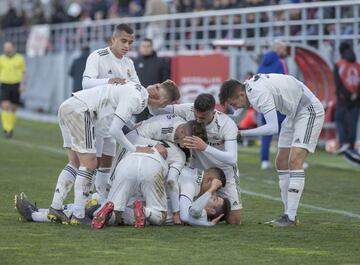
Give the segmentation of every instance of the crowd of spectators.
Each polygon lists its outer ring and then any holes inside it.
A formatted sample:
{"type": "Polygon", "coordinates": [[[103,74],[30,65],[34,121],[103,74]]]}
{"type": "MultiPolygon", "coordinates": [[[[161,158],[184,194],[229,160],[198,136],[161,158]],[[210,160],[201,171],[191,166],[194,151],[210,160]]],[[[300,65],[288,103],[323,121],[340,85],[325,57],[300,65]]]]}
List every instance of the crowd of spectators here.
{"type": "MultiPolygon", "coordinates": [[[[75,1],[63,0],[23,0],[20,5],[15,5],[16,1],[9,2],[8,7],[8,11],[0,18],[1,22],[1,28],[4,29],[13,27],[26,26],[40,24],[53,24],[80,21],[89,20],[97,20],[124,17],[133,17],[158,14],[156,12],[164,4],[167,9],[167,13],[195,12],[201,11],[253,7],[268,5],[273,5],[290,3],[313,2],[312,0],[194,0],[147,0],[79,0],[75,1]]],[[[298,18],[299,14],[295,12],[293,16],[298,18]]],[[[280,13],[278,19],[282,19],[280,13]]],[[[251,22],[251,16],[247,19],[251,22]]]]}

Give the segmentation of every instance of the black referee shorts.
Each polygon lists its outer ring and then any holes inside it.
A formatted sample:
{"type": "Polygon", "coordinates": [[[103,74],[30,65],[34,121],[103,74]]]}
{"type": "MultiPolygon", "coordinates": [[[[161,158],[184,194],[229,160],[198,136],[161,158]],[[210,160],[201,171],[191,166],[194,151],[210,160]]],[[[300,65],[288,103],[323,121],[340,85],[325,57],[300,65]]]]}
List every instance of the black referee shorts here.
{"type": "Polygon", "coordinates": [[[14,84],[6,84],[2,83],[0,86],[0,101],[9,101],[14,104],[17,105],[21,104],[20,103],[20,93],[19,89],[20,87],[20,83],[14,84]]]}

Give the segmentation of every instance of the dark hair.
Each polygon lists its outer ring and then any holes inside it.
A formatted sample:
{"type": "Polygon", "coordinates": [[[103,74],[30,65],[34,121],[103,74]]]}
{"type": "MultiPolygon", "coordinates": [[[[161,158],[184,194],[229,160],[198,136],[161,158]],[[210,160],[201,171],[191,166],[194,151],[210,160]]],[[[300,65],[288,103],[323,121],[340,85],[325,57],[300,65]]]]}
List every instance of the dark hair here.
{"type": "Polygon", "coordinates": [[[224,216],[219,220],[222,221],[227,220],[230,214],[231,210],[231,204],[229,199],[227,198],[221,197],[221,196],[219,197],[223,198],[224,202],[223,204],[222,211],[220,214],[224,214],[224,216]]]}
{"type": "Polygon", "coordinates": [[[81,48],[81,52],[87,54],[91,53],[90,52],[90,50],[89,46],[84,46],[81,48]]]}
{"type": "Polygon", "coordinates": [[[219,98],[220,104],[225,105],[229,98],[233,97],[237,89],[240,88],[244,87],[244,85],[240,82],[238,80],[230,79],[223,82],[220,88],[219,98]]]}
{"type": "Polygon", "coordinates": [[[217,167],[211,167],[206,170],[213,171],[215,174],[217,179],[219,179],[222,183],[222,187],[225,187],[226,183],[226,178],[225,174],[222,169],[221,169],[217,167]]]}
{"type": "Polygon", "coordinates": [[[194,102],[194,109],[200,112],[205,112],[210,111],[215,109],[215,99],[211,94],[205,93],[201,93],[203,94],[198,95],[194,102]]]}
{"type": "Polygon", "coordinates": [[[123,24],[118,24],[116,27],[113,35],[114,35],[123,31],[124,31],[129,34],[133,34],[134,32],[132,28],[131,28],[129,24],[121,23],[123,24]]]}
{"type": "Polygon", "coordinates": [[[195,120],[192,120],[185,123],[185,132],[186,136],[196,136],[200,138],[205,142],[209,141],[208,140],[207,134],[206,127],[204,123],[200,123],[195,120]]]}
{"type": "Polygon", "coordinates": [[[152,46],[153,44],[153,40],[150,38],[145,38],[141,41],[145,42],[149,42],[152,46]]]}
{"type": "Polygon", "coordinates": [[[347,42],[342,42],[339,47],[339,52],[342,56],[343,54],[346,50],[347,50],[352,48],[350,44],[347,42]]]}

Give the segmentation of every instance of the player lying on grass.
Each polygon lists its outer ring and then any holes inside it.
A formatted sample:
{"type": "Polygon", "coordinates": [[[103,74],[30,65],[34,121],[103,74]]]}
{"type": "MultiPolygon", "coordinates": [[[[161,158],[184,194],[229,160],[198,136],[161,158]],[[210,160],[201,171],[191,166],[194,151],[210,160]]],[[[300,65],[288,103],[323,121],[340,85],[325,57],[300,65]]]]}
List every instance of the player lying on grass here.
{"type": "Polygon", "coordinates": [[[302,83],[293,77],[288,75],[274,74],[258,74],[243,84],[236,80],[229,80],[224,82],[221,87],[219,96],[221,104],[228,104],[236,108],[247,108],[252,107],[260,113],[264,114],[266,124],[257,128],[239,131],[240,136],[253,136],[270,135],[278,133],[278,123],[276,110],[286,115],[287,117],[282,124],[282,128],[279,137],[276,164],[279,177],[279,184],[281,193],[281,197],[284,204],[284,214],[279,218],[268,222],[268,224],[279,227],[284,227],[296,225],[297,221],[297,211],[304,186],[305,176],[303,165],[305,159],[309,152],[314,153],[324,120],[324,110],[322,104],[310,90],[302,83]]]}
{"type": "Polygon", "coordinates": [[[140,85],[135,83],[129,82],[123,85],[104,85],[81,91],[74,93],[73,96],[62,103],[59,109],[59,122],[64,142],[64,147],[67,148],[69,162],[60,174],[50,209],[49,216],[52,220],[62,222],[71,222],[62,211],[63,202],[71,188],[74,182],[75,197],[74,202],[74,211],[71,221],[72,224],[80,224],[84,221],[85,213],[85,203],[89,196],[92,178],[97,167],[96,150],[96,144],[95,137],[100,136],[107,137],[109,134],[114,137],[119,144],[131,152],[153,152],[153,149],[146,147],[136,147],[129,141],[121,130],[125,123],[129,121],[132,115],[139,113],[148,105],[158,107],[163,106],[179,98],[179,92],[174,82],[168,80],[159,85],[159,94],[156,99],[149,97],[146,89],[140,85]]]}
{"type": "MultiPolygon", "coordinates": [[[[185,138],[185,146],[193,151],[193,166],[202,169],[206,169],[210,167],[218,167],[222,169],[226,176],[226,186],[220,189],[219,194],[224,197],[229,199],[231,204],[231,211],[226,221],[230,224],[240,224],[240,210],[242,207],[240,196],[240,186],[239,175],[237,167],[237,138],[238,130],[236,125],[232,119],[225,114],[215,110],[215,100],[213,96],[209,94],[200,94],[193,103],[185,104],[178,104],[170,105],[163,109],[156,109],[152,108],[152,112],[155,114],[169,113],[178,115],[188,121],[195,120],[206,125],[206,130],[209,141],[206,142],[195,136],[185,138]]],[[[153,89],[149,91],[152,93],[153,89]]]]}

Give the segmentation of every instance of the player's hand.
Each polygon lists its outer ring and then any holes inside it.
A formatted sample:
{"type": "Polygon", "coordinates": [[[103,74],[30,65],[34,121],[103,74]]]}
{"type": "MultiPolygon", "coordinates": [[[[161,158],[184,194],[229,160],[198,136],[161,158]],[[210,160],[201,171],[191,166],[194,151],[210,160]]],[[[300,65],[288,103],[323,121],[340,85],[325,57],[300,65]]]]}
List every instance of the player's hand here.
{"type": "Polygon", "coordinates": [[[108,83],[111,84],[124,84],[128,81],[126,79],[120,78],[113,78],[109,79],[108,83]]]}
{"type": "Polygon", "coordinates": [[[151,147],[147,147],[137,146],[135,152],[140,153],[146,153],[150,154],[154,153],[154,151],[151,147]]]}
{"type": "Polygon", "coordinates": [[[219,216],[210,221],[213,225],[217,224],[224,215],[225,214],[220,214],[219,216]]]}
{"type": "Polygon", "coordinates": [[[157,144],[156,143],[155,148],[159,153],[166,161],[167,158],[167,151],[165,147],[163,147],[165,146],[161,144],[157,144]]]}
{"type": "Polygon", "coordinates": [[[211,181],[211,185],[209,190],[210,192],[214,192],[221,188],[222,186],[222,182],[218,179],[214,178],[216,179],[214,179],[211,181]]]}
{"type": "Polygon", "coordinates": [[[149,92],[149,97],[153,99],[157,99],[161,98],[159,96],[159,92],[160,84],[156,84],[152,85],[149,85],[147,88],[148,94],[149,92]]]}
{"type": "Polygon", "coordinates": [[[204,151],[207,147],[208,145],[200,138],[196,136],[186,136],[184,139],[184,145],[186,148],[200,150],[200,151],[204,151]]]}

